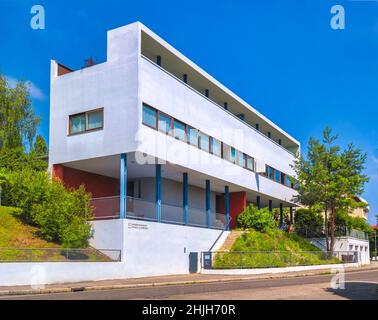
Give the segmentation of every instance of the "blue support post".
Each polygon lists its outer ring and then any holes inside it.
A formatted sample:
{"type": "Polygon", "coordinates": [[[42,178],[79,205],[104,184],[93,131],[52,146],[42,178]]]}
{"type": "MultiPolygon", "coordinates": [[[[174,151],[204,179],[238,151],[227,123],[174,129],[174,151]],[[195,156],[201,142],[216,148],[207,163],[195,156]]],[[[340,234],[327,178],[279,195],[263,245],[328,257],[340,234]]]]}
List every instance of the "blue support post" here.
{"type": "Polygon", "coordinates": [[[155,217],[158,222],[162,221],[161,220],[161,164],[156,164],[155,186],[156,197],[155,198],[155,217]]]}
{"type": "Polygon", "coordinates": [[[186,226],[188,223],[188,200],[189,196],[188,179],[188,173],[183,173],[183,221],[186,226]]]}
{"type": "Polygon", "coordinates": [[[211,221],[211,195],[210,184],[210,180],[206,180],[206,221],[207,227],[210,227],[211,221]]]}
{"type": "Polygon", "coordinates": [[[230,204],[229,187],[227,186],[225,186],[225,212],[226,226],[226,230],[230,230],[230,223],[229,214],[230,204]]]}
{"type": "Polygon", "coordinates": [[[127,200],[127,154],[121,154],[120,159],[120,216],[121,220],[126,218],[127,208],[127,204],[126,206],[127,200]]]}
{"type": "Polygon", "coordinates": [[[269,210],[271,213],[273,209],[273,205],[272,200],[269,200],[269,210]]]}
{"type": "Polygon", "coordinates": [[[291,205],[290,210],[290,224],[292,225],[294,221],[293,220],[294,216],[293,215],[293,208],[291,205]]]}
{"type": "Polygon", "coordinates": [[[284,226],[283,225],[283,205],[284,204],[280,203],[280,227],[284,226]]]}
{"type": "Polygon", "coordinates": [[[260,209],[261,209],[261,201],[260,196],[257,196],[256,199],[257,208],[260,209]]]}

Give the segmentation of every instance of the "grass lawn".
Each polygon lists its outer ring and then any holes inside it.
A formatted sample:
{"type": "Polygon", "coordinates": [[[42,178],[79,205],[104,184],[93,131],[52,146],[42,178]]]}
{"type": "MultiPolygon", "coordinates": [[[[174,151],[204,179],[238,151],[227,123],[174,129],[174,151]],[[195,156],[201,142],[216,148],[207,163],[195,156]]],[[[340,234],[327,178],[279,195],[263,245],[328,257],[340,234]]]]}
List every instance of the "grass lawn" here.
{"type": "Polygon", "coordinates": [[[334,258],[328,259],[327,254],[316,247],[304,239],[294,234],[288,234],[282,230],[277,230],[267,233],[263,233],[251,230],[240,235],[231,248],[230,252],[224,253],[216,253],[214,259],[213,266],[216,268],[253,268],[278,267],[328,264],[341,263],[338,259],[334,258]]]}
{"type": "Polygon", "coordinates": [[[108,257],[92,248],[88,248],[79,252],[68,251],[63,248],[59,244],[41,239],[38,235],[38,228],[23,223],[17,216],[18,209],[8,207],[0,206],[0,262],[23,261],[70,261],[74,260],[95,261],[111,261],[108,257]]]}

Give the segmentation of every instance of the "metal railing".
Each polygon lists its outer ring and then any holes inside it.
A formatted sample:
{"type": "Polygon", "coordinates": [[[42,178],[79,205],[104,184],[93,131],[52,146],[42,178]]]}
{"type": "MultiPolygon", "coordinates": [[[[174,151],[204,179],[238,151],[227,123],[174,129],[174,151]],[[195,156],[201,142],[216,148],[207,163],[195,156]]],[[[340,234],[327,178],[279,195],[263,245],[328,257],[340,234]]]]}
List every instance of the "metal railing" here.
{"type": "Polygon", "coordinates": [[[204,269],[236,269],[259,268],[288,267],[332,264],[349,263],[356,263],[360,262],[360,253],[356,251],[339,251],[335,252],[313,251],[294,252],[278,251],[264,251],[232,252],[219,251],[215,252],[202,252],[202,261],[204,269]]]}
{"type": "MultiPolygon", "coordinates": [[[[151,221],[157,221],[156,216],[156,211],[155,202],[139,198],[127,197],[127,202],[126,206],[127,210],[126,216],[127,218],[151,221]]],[[[207,225],[206,215],[206,211],[207,210],[189,207],[188,210],[188,219],[187,226],[207,227],[215,229],[226,229],[226,218],[225,214],[211,212],[210,219],[210,226],[207,225]]],[[[117,196],[110,197],[92,198],[91,205],[93,207],[94,211],[95,220],[108,219],[114,219],[119,218],[120,206],[120,197],[117,196]]],[[[161,222],[167,223],[185,225],[183,210],[183,207],[174,204],[162,203],[161,206],[161,222]]]]}
{"type": "Polygon", "coordinates": [[[60,248],[0,248],[0,263],[8,262],[110,262],[121,261],[121,250],[113,249],[100,249],[90,248],[82,249],[60,248]]]}

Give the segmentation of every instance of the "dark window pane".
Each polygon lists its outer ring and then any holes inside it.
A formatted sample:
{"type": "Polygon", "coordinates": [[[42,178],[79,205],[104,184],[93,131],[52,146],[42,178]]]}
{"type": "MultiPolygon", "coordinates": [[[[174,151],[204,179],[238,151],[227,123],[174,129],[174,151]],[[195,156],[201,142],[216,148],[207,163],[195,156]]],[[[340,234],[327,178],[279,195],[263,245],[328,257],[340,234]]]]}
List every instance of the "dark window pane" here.
{"type": "Polygon", "coordinates": [[[281,172],[277,170],[276,169],[275,176],[275,180],[276,182],[280,182],[281,180],[281,172]]]}

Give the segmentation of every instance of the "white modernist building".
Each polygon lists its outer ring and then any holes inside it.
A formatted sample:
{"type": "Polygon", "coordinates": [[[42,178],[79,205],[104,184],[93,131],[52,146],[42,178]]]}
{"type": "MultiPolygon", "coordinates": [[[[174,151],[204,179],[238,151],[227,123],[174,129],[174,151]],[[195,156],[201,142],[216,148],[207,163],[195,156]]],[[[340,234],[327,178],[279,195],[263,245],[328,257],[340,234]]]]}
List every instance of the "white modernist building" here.
{"type": "Polygon", "coordinates": [[[52,173],[71,188],[84,184],[91,194],[96,218],[93,244],[124,250],[126,259],[129,252],[136,251],[143,256],[142,248],[154,246],[165,247],[169,257],[159,254],[159,259],[166,259],[161,263],[171,266],[174,255],[187,260],[189,251],[207,251],[226,230],[234,227],[237,215],[250,203],[271,208],[294,208],[293,197],[296,193],[291,178],[294,174],[291,166],[295,153],[300,151],[300,143],[142,24],[138,22],[107,32],[107,58],[105,62],[74,71],[55,61],[51,62],[50,149],[49,162],[52,173]],[[144,232],[145,236],[135,235],[144,232]]]}

